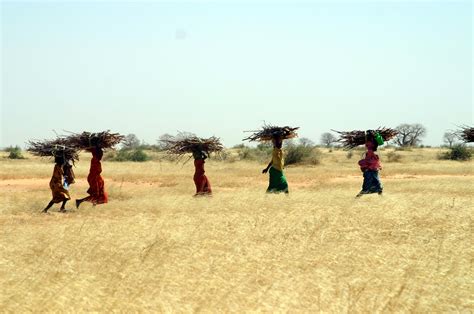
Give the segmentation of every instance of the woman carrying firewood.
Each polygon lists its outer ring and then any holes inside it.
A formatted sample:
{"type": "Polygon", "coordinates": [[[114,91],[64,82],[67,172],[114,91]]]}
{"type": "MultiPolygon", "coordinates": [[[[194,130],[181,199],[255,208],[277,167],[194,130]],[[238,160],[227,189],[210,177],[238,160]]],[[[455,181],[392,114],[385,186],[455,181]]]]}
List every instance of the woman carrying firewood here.
{"type": "Polygon", "coordinates": [[[56,156],[55,159],[55,165],[52,177],[49,184],[52,192],[52,199],[43,211],[43,213],[47,213],[50,208],[56,203],[62,203],[60,209],[62,213],[66,212],[65,205],[71,198],[68,191],[69,185],[74,183],[74,174],[72,168],[72,163],[70,160],[66,160],[64,156],[56,156]]]}
{"type": "Polygon", "coordinates": [[[195,171],[193,179],[196,187],[196,192],[195,196],[211,195],[212,191],[210,183],[205,173],[204,167],[205,159],[207,159],[207,154],[201,149],[197,149],[193,152],[195,171]]]}
{"type": "Polygon", "coordinates": [[[193,178],[194,183],[196,188],[196,192],[194,196],[212,195],[212,191],[210,183],[205,173],[204,167],[205,161],[210,155],[211,153],[220,154],[224,148],[219,138],[213,136],[209,138],[198,138],[195,134],[187,132],[181,132],[176,136],[171,136],[165,139],[160,140],[166,152],[171,155],[178,160],[191,153],[194,160],[195,172],[193,178]]]}
{"type": "Polygon", "coordinates": [[[292,127],[286,126],[282,127],[265,124],[261,130],[251,131],[245,131],[254,133],[243,140],[265,142],[272,141],[273,145],[272,159],[266,168],[261,172],[264,174],[269,172],[269,185],[267,189],[267,193],[279,193],[281,192],[288,193],[288,184],[285,176],[283,172],[284,164],[282,145],[284,139],[289,139],[299,136],[296,132],[300,127],[292,127]]]}
{"type": "Polygon", "coordinates": [[[105,190],[104,180],[101,175],[102,170],[101,161],[103,154],[103,150],[98,146],[89,149],[92,155],[90,170],[87,180],[89,184],[89,189],[87,190],[88,196],[84,198],[76,200],[76,208],[79,208],[80,204],[85,201],[91,202],[94,206],[98,204],[103,204],[108,202],[108,196],[105,190]]]}
{"type": "Polygon", "coordinates": [[[383,145],[384,141],[388,141],[393,138],[398,134],[397,130],[385,127],[381,128],[380,127],[375,130],[361,131],[362,130],[346,131],[334,131],[340,134],[339,142],[346,148],[352,149],[360,145],[365,145],[367,151],[364,158],[358,162],[364,178],[362,189],[356,197],[359,197],[365,194],[375,193],[382,194],[383,188],[379,175],[379,171],[381,167],[378,155],[375,153],[379,145],[383,145]]]}
{"type": "Polygon", "coordinates": [[[281,193],[279,192],[289,193],[288,188],[288,184],[285,176],[283,172],[284,165],[284,161],[282,147],[283,138],[279,136],[277,136],[272,139],[273,147],[272,155],[272,159],[266,168],[262,170],[263,175],[269,171],[269,185],[267,189],[267,193],[281,193]]]}
{"type": "Polygon", "coordinates": [[[383,186],[380,180],[379,171],[382,167],[377,154],[376,153],[379,143],[383,144],[383,139],[379,134],[369,129],[366,133],[366,137],[365,146],[367,150],[365,154],[365,158],[360,160],[358,163],[363,174],[363,181],[362,190],[358,193],[356,197],[359,197],[365,194],[377,193],[381,195],[383,190],[383,186]]]}

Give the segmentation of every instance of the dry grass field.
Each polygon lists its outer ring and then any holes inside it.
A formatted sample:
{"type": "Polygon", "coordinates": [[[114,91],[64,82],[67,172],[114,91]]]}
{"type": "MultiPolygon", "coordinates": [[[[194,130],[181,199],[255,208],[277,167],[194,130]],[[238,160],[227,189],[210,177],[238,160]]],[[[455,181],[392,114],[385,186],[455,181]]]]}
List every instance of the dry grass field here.
{"type": "MultiPolygon", "coordinates": [[[[209,160],[206,170],[214,191],[214,197],[193,198],[192,163],[182,164],[154,161],[142,163],[103,162],[103,167],[110,203],[94,207],[86,203],[77,211],[68,203],[69,214],[60,214],[56,204],[48,215],[39,213],[50,199],[49,181],[53,166],[50,162],[29,156],[27,160],[7,160],[4,153],[0,158],[0,312],[88,311],[155,312],[284,312],[466,312],[474,312],[473,238],[474,162],[439,161],[437,148],[398,152],[403,157],[399,162],[386,162],[388,151],[380,151],[384,169],[380,174],[385,187],[384,196],[370,195],[355,199],[363,180],[356,164],[359,152],[348,160],[344,151],[324,151],[321,165],[289,167],[286,171],[291,195],[266,195],[267,176],[260,174],[265,163],[244,161],[228,162],[209,160]]],[[[77,183],[71,187],[72,198],[86,196],[89,156],[83,155],[76,169],[77,183]]]]}

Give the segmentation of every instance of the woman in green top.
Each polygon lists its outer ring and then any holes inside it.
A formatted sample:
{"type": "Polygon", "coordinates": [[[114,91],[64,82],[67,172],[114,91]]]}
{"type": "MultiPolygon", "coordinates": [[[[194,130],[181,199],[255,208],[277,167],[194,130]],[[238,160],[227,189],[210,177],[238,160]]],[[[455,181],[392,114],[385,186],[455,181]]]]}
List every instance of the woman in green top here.
{"type": "Polygon", "coordinates": [[[283,140],[281,137],[274,137],[272,141],[273,145],[272,159],[266,168],[261,172],[264,174],[269,172],[269,185],[267,189],[267,193],[279,193],[281,192],[288,193],[288,184],[286,178],[283,173],[284,163],[282,148],[282,144],[283,140]]]}

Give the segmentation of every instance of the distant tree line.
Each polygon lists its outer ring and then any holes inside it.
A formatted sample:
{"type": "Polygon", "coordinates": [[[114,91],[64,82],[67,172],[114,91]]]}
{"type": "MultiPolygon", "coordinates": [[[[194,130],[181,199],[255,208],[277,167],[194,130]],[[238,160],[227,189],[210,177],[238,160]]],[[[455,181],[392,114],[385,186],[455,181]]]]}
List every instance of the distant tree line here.
{"type": "MultiPolygon", "coordinates": [[[[134,133],[126,135],[118,150],[109,153],[107,159],[113,161],[134,161],[138,162],[150,160],[150,156],[145,151],[162,151],[165,149],[163,141],[174,137],[169,134],[164,134],[159,137],[156,144],[152,145],[140,140],[134,133]]],[[[317,150],[317,145],[311,140],[305,137],[297,139],[289,140],[285,141],[286,159],[286,164],[300,163],[304,162],[312,164],[317,164],[320,162],[321,152],[317,150]]],[[[397,126],[398,135],[390,142],[395,145],[401,148],[418,147],[422,146],[422,139],[427,135],[427,130],[422,124],[418,123],[410,124],[405,123],[397,126]]],[[[471,158],[471,149],[465,147],[465,144],[459,142],[456,132],[452,131],[446,131],[443,136],[443,143],[451,150],[439,158],[443,159],[466,160],[471,158]]],[[[254,148],[239,144],[232,148],[237,149],[240,159],[247,159],[260,160],[267,159],[271,154],[272,147],[270,143],[260,143],[254,148]]],[[[338,146],[338,139],[333,133],[325,132],[320,136],[320,146],[331,149],[338,146]]],[[[3,150],[9,153],[8,158],[13,159],[24,159],[20,146],[11,146],[3,150]]],[[[348,154],[349,159],[353,155],[348,154]]]]}

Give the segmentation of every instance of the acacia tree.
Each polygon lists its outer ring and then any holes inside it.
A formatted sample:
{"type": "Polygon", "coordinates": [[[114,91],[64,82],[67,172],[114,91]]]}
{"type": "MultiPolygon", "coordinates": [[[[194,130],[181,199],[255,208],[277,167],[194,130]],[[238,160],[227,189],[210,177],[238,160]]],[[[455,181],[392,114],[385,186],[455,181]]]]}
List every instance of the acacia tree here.
{"type": "Polygon", "coordinates": [[[312,147],[314,146],[314,142],[310,139],[303,137],[299,139],[299,144],[305,147],[312,147]]]}
{"type": "Polygon", "coordinates": [[[162,135],[160,135],[158,140],[157,145],[158,150],[163,151],[161,150],[165,150],[167,145],[166,142],[166,141],[171,140],[175,137],[170,134],[166,133],[162,135]]]}
{"type": "Polygon", "coordinates": [[[421,138],[426,135],[426,129],[422,124],[417,123],[415,124],[403,124],[399,125],[396,129],[398,133],[394,140],[396,144],[402,147],[413,146],[418,146],[421,142],[421,138]]]}
{"type": "Polygon", "coordinates": [[[457,136],[455,132],[445,132],[443,136],[443,141],[450,147],[448,148],[452,148],[453,145],[456,140],[457,136]]]}
{"type": "Polygon", "coordinates": [[[328,132],[321,134],[321,143],[327,147],[330,147],[333,143],[337,142],[337,138],[332,134],[328,132]]]}
{"type": "Polygon", "coordinates": [[[140,141],[136,135],[134,134],[127,134],[122,142],[122,145],[123,149],[134,149],[140,146],[140,141]]]}

